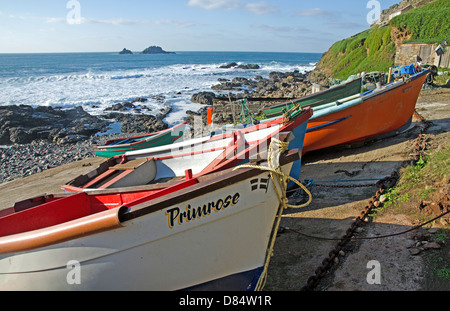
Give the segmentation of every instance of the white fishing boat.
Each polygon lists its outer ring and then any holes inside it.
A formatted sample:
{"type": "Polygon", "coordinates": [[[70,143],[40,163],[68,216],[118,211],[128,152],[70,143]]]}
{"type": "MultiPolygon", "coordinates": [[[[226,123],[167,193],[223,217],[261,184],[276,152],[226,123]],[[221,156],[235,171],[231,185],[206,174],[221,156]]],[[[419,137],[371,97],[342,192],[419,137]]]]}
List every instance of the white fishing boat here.
{"type": "MultiPolygon", "coordinates": [[[[279,186],[273,174],[262,168],[239,168],[225,170],[194,178],[188,178],[175,186],[156,193],[133,189],[105,190],[62,195],[45,196],[21,202],[0,214],[0,290],[156,290],[251,290],[259,288],[266,271],[271,247],[276,235],[276,216],[283,207],[275,189],[281,194],[285,189],[279,186]]],[[[299,160],[301,152],[297,150],[290,150],[279,157],[269,155],[269,164],[262,162],[256,164],[289,174],[293,161],[299,160]]]]}

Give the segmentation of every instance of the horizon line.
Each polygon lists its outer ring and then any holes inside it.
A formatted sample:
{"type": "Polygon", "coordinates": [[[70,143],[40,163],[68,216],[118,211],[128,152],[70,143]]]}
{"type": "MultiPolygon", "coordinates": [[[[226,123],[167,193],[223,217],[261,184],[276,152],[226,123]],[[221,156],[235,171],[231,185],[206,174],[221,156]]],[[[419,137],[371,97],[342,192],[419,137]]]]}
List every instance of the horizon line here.
{"type": "MultiPolygon", "coordinates": [[[[322,54],[326,52],[304,52],[282,51],[236,51],[228,50],[230,51],[220,50],[215,51],[211,50],[172,50],[167,52],[183,53],[181,52],[200,52],[223,53],[287,53],[310,54],[322,54]]],[[[5,54],[75,54],[80,53],[78,54],[86,53],[84,54],[91,53],[115,53],[119,54],[120,51],[74,51],[70,52],[66,51],[65,52],[61,51],[57,51],[53,52],[0,52],[0,55],[5,54]]],[[[158,54],[160,53],[154,54],[142,54],[141,51],[137,51],[129,50],[136,54],[149,55],[165,55],[164,53],[158,54]]],[[[166,54],[169,55],[174,55],[172,54],[166,54]]]]}

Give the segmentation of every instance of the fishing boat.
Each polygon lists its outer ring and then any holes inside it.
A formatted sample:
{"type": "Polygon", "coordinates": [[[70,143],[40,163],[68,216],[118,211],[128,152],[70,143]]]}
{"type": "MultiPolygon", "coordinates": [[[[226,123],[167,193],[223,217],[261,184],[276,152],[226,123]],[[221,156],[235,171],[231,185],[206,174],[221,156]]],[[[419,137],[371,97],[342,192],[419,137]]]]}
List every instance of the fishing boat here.
{"type": "Polygon", "coordinates": [[[187,122],[184,122],[171,128],[158,132],[124,138],[109,140],[102,146],[94,146],[94,152],[96,156],[105,157],[111,157],[123,154],[127,152],[166,145],[174,143],[180,140],[182,140],[187,122]]]}
{"type": "MultiPolygon", "coordinates": [[[[217,290],[238,291],[259,289],[267,268],[270,249],[276,236],[275,219],[283,207],[275,189],[278,185],[267,170],[256,168],[241,168],[237,167],[194,178],[189,178],[178,184],[158,192],[131,189],[107,190],[58,195],[49,195],[20,202],[0,214],[0,291],[33,290],[46,291],[145,290],[161,291],[172,290],[217,290]]],[[[277,161],[268,161],[279,165],[270,165],[263,162],[257,164],[262,167],[268,166],[287,175],[293,162],[300,158],[299,150],[290,150],[281,154],[277,161]]]]}
{"type": "MultiPolygon", "coordinates": [[[[301,150],[303,143],[308,121],[312,115],[312,110],[308,108],[301,108],[295,107],[282,117],[252,126],[232,131],[164,146],[126,153],[123,155],[112,157],[87,174],[79,176],[62,186],[63,190],[70,192],[89,191],[95,189],[103,189],[131,187],[153,184],[155,188],[163,187],[165,182],[179,183],[180,178],[184,177],[186,168],[189,168],[194,177],[229,168],[256,158],[266,151],[272,139],[291,133],[289,148],[301,150]]],[[[297,160],[293,165],[291,176],[296,179],[300,178],[301,160],[297,160]]]]}
{"type": "Polygon", "coordinates": [[[282,115],[284,109],[287,110],[291,109],[293,106],[298,105],[302,107],[306,107],[308,106],[314,109],[314,108],[323,104],[329,103],[337,100],[343,98],[357,94],[361,93],[362,83],[362,77],[357,78],[352,80],[330,88],[301,98],[278,104],[263,107],[259,113],[262,115],[261,119],[264,119],[276,117],[282,115]]]}
{"type": "Polygon", "coordinates": [[[313,117],[309,120],[303,148],[303,153],[326,148],[363,141],[374,138],[393,134],[407,127],[411,124],[418,96],[430,70],[426,70],[413,75],[407,78],[387,84],[379,88],[315,107],[313,117]]]}

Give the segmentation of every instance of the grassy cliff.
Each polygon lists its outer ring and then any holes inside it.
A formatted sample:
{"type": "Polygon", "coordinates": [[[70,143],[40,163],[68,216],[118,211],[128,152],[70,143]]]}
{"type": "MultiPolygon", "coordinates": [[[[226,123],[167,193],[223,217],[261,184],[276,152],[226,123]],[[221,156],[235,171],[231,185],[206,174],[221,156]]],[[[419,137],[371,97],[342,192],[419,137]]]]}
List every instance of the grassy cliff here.
{"type": "Polygon", "coordinates": [[[450,24],[449,20],[450,14],[450,0],[437,0],[423,7],[415,9],[409,12],[396,17],[390,23],[402,31],[407,31],[411,33],[411,37],[408,41],[428,43],[439,43],[446,39],[449,40],[450,32],[450,24]]]}
{"type": "Polygon", "coordinates": [[[397,44],[409,41],[431,43],[438,43],[445,39],[449,40],[450,28],[450,23],[448,23],[448,16],[450,16],[450,0],[437,0],[422,7],[414,9],[407,13],[398,16],[391,20],[389,24],[385,26],[377,26],[355,35],[349,38],[339,41],[332,45],[319,62],[316,70],[315,75],[345,79],[349,76],[360,72],[383,71],[387,72],[389,68],[394,65],[395,55],[397,44]]]}

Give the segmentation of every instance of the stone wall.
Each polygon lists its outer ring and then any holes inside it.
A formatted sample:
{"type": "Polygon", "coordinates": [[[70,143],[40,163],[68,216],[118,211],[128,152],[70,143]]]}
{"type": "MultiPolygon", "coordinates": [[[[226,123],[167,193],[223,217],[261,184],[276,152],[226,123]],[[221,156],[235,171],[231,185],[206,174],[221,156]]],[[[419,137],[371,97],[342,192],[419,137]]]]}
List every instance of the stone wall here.
{"type": "Polygon", "coordinates": [[[450,67],[450,48],[447,48],[444,54],[439,61],[439,57],[436,53],[435,49],[437,48],[438,44],[412,43],[408,43],[404,44],[400,44],[397,49],[394,66],[405,66],[411,64],[415,64],[418,55],[422,60],[422,64],[434,65],[447,68],[450,67]]]}

